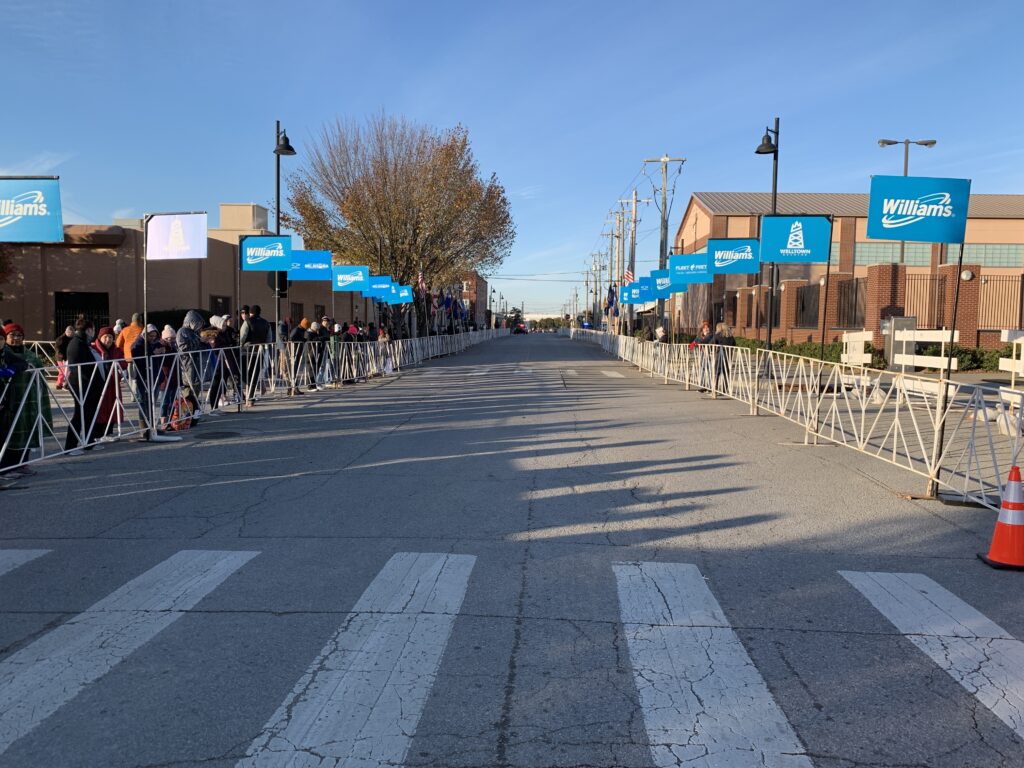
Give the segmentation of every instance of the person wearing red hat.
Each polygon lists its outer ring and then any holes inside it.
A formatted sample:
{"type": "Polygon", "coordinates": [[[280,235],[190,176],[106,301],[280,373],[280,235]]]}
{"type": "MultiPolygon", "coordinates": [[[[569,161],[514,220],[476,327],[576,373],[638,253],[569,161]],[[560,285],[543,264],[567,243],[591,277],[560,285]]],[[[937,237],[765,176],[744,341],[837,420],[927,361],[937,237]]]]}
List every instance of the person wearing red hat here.
{"type": "Polygon", "coordinates": [[[100,328],[92,345],[103,371],[102,379],[103,387],[98,406],[96,421],[96,431],[101,441],[108,438],[112,432],[118,431],[123,418],[124,411],[121,393],[121,380],[127,365],[121,350],[116,346],[116,336],[112,327],[106,326],[100,328]]]}
{"type": "Polygon", "coordinates": [[[3,404],[0,408],[0,472],[12,470],[28,476],[36,473],[23,464],[28,458],[31,450],[40,447],[38,435],[52,432],[49,395],[39,370],[45,368],[45,363],[24,345],[24,328],[17,323],[9,322],[3,328],[5,342],[3,351],[4,371],[13,371],[13,376],[5,376],[6,385],[0,384],[4,391],[3,404]]]}

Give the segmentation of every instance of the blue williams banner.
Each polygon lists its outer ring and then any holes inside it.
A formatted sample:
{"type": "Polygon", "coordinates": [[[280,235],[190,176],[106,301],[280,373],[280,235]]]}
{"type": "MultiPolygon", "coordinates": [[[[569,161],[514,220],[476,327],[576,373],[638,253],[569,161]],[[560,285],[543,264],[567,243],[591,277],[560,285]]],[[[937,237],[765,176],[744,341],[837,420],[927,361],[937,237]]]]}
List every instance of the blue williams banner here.
{"type": "Polygon", "coordinates": [[[707,245],[714,274],[753,274],[758,272],[760,264],[759,255],[759,242],[755,239],[744,239],[728,238],[726,239],[709,239],[707,245]]]}
{"type": "Polygon", "coordinates": [[[826,263],[830,260],[832,224],[830,216],[767,216],[762,216],[760,247],[761,262],[803,263],[826,263]]]}
{"type": "Polygon", "coordinates": [[[292,249],[290,236],[243,236],[240,240],[240,265],[242,271],[286,271],[291,268],[292,260],[292,249]]]}
{"type": "Polygon", "coordinates": [[[713,283],[713,275],[709,268],[709,256],[706,252],[698,254],[682,254],[669,256],[669,268],[672,286],[685,285],[693,283],[713,283]]]}
{"type": "Polygon", "coordinates": [[[872,239],[900,240],[935,243],[964,243],[970,194],[971,180],[923,177],[873,176],[871,182],[868,213],[867,236],[872,239]]]}
{"type": "Polygon", "coordinates": [[[619,304],[623,305],[631,303],[630,296],[630,292],[629,287],[624,285],[618,289],[619,297],[619,304]]]}
{"type": "Polygon", "coordinates": [[[292,265],[288,272],[288,279],[294,281],[332,281],[332,256],[331,251],[292,250],[292,265]]]}
{"type": "Polygon", "coordinates": [[[398,287],[398,302],[404,304],[413,302],[412,286],[403,285],[398,287]]]}
{"type": "Polygon", "coordinates": [[[59,182],[57,178],[0,178],[0,242],[60,242],[64,240],[59,182]]]}
{"type": "Polygon", "coordinates": [[[655,299],[667,299],[671,297],[672,293],[670,270],[667,269],[663,270],[654,270],[649,274],[654,284],[653,290],[655,299]]]}
{"type": "Polygon", "coordinates": [[[629,303],[634,304],[640,302],[641,298],[641,285],[635,282],[628,285],[629,293],[629,303]]]}
{"type": "Polygon", "coordinates": [[[365,266],[336,266],[332,266],[332,287],[334,292],[364,291],[369,284],[369,268],[365,266]]]}

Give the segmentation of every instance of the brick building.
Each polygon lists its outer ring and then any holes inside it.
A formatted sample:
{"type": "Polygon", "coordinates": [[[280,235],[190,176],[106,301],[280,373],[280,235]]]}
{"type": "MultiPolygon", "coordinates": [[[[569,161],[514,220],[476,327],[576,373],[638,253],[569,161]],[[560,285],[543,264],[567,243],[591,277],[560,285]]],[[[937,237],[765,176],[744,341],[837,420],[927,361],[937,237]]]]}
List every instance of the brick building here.
{"type": "MultiPolygon", "coordinates": [[[[104,324],[143,310],[143,237],[142,220],[119,220],[111,225],[65,225],[63,244],[10,244],[14,252],[9,279],[0,286],[0,317],[17,319],[24,327],[29,340],[49,340],[81,312],[104,324]]],[[[200,309],[222,314],[235,312],[243,304],[261,304],[268,320],[274,317],[274,300],[264,272],[239,272],[238,245],[240,235],[271,234],[267,227],[267,209],[255,204],[224,204],[220,206],[220,227],[208,230],[208,258],[184,261],[154,261],[147,264],[148,302],[149,311],[200,309]]],[[[354,293],[333,293],[328,282],[292,282],[288,297],[281,301],[281,317],[318,318],[327,313],[340,320],[372,320],[373,304],[354,293]]]]}
{"type": "Polygon", "coordinates": [[[463,281],[462,301],[468,307],[470,322],[480,329],[487,326],[488,285],[487,280],[474,271],[470,271],[463,281]]]}
{"type": "MultiPolygon", "coordinates": [[[[833,215],[829,296],[824,296],[825,265],[780,264],[774,337],[797,341],[817,340],[824,319],[828,338],[836,339],[847,329],[876,331],[876,342],[881,343],[880,323],[887,316],[916,316],[919,328],[943,328],[952,323],[952,299],[958,277],[956,267],[958,246],[906,242],[904,264],[899,264],[899,242],[866,238],[868,195],[839,193],[779,193],[777,212],[784,215],[817,214],[833,215]]],[[[1000,329],[1024,328],[1024,195],[975,195],[971,196],[964,250],[964,273],[970,272],[971,280],[960,280],[960,301],[956,324],[965,345],[997,346],[1000,329]]],[[[768,315],[767,286],[759,289],[756,275],[716,276],[713,284],[691,286],[687,294],[678,294],[668,304],[675,327],[685,330],[695,329],[703,318],[730,323],[738,336],[763,339],[768,315]]],[[[673,253],[705,252],[708,238],[758,238],[759,216],[770,212],[770,193],[693,193],[674,238],[673,253]]]]}

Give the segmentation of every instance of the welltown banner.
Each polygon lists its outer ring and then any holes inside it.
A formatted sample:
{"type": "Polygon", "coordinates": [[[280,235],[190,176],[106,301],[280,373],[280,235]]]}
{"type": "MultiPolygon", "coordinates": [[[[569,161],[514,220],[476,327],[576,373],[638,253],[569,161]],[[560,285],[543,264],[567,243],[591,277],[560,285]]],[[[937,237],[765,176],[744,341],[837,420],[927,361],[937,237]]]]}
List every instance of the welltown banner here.
{"type": "Polygon", "coordinates": [[[292,253],[291,236],[242,236],[240,240],[240,259],[242,271],[288,271],[292,264],[292,253]]]}
{"type": "Polygon", "coordinates": [[[30,242],[45,243],[60,242],[64,240],[61,203],[58,177],[9,177],[0,179],[0,242],[30,242]]]}
{"type": "Polygon", "coordinates": [[[782,216],[764,215],[761,222],[760,256],[762,262],[801,263],[828,263],[831,249],[832,220],[830,216],[824,215],[792,216],[782,216]]]}
{"type": "Polygon", "coordinates": [[[895,240],[935,243],[964,243],[970,195],[971,180],[966,179],[890,176],[874,176],[871,181],[867,227],[867,236],[872,239],[895,240]]]}
{"type": "Polygon", "coordinates": [[[758,272],[760,264],[759,254],[760,250],[760,245],[757,239],[724,238],[720,239],[708,239],[707,248],[714,274],[754,274],[758,272]]]}
{"type": "Polygon", "coordinates": [[[332,266],[332,286],[334,292],[362,291],[367,289],[370,281],[369,274],[369,266],[350,266],[332,266]]]}
{"type": "Polygon", "coordinates": [[[330,251],[322,250],[292,250],[292,266],[288,271],[288,280],[295,281],[323,281],[330,282],[332,278],[332,255],[330,251]]]}

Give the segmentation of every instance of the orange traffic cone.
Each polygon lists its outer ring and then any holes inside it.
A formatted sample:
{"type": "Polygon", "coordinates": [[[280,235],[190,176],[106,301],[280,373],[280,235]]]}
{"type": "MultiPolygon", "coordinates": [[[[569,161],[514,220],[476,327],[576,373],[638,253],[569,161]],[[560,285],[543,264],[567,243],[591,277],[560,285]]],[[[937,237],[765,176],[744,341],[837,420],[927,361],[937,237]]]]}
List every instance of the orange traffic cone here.
{"type": "Polygon", "coordinates": [[[1005,569],[1024,570],[1024,490],[1019,467],[1011,466],[1007,483],[1003,491],[1001,508],[989,551],[987,556],[979,553],[978,557],[994,568],[1005,569]]]}

